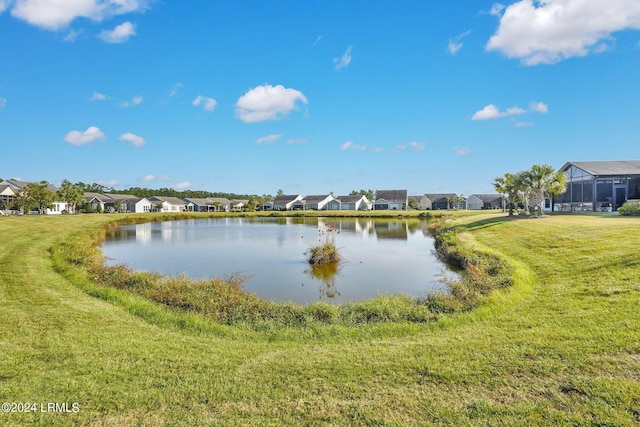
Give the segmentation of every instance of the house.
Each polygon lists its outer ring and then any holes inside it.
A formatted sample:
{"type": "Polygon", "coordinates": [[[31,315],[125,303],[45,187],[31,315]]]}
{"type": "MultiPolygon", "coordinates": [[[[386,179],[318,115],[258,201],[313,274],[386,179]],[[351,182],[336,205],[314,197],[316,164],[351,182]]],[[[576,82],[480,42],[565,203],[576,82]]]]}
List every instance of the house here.
{"type": "Polygon", "coordinates": [[[231,208],[231,202],[229,199],[225,198],[220,198],[208,197],[206,199],[213,208],[212,210],[217,212],[220,211],[229,212],[231,208]]]}
{"type": "MultiPolygon", "coordinates": [[[[14,193],[13,200],[15,200],[15,196],[22,192],[31,182],[22,181],[14,179],[8,179],[0,182],[0,186],[4,187],[6,186],[10,187],[14,193]]],[[[44,214],[59,214],[66,213],[68,209],[68,203],[54,199],[50,207],[46,208],[44,214]]],[[[58,191],[58,188],[52,184],[46,183],[46,189],[50,192],[55,196],[58,191]]],[[[5,188],[4,192],[8,194],[8,190],[5,188]]]]}
{"type": "Polygon", "coordinates": [[[157,212],[182,212],[187,210],[187,203],[183,200],[175,197],[153,196],[148,199],[152,204],[152,211],[157,212]]]}
{"type": "Polygon", "coordinates": [[[120,213],[131,213],[150,212],[154,209],[152,203],[147,199],[125,194],[104,194],[104,196],[110,198],[105,205],[109,211],[111,209],[120,213]]]}
{"type": "Polygon", "coordinates": [[[466,209],[466,200],[456,202],[456,200],[459,196],[454,193],[437,193],[433,194],[424,194],[418,202],[418,206],[423,209],[432,210],[466,209]]]}
{"type": "Polygon", "coordinates": [[[628,200],[640,199],[640,161],[635,160],[627,161],[601,161],[567,162],[558,170],[565,173],[567,180],[567,191],[554,199],[555,210],[568,211],[615,211],[628,200]]]}
{"type": "Polygon", "coordinates": [[[245,199],[234,199],[230,201],[231,205],[231,211],[235,212],[239,212],[244,211],[249,202],[249,200],[245,199]]]}
{"type": "Polygon", "coordinates": [[[375,200],[373,203],[373,210],[407,210],[408,202],[407,190],[377,190],[375,200]]]}
{"type": "Polygon", "coordinates": [[[92,192],[85,192],[82,197],[84,201],[83,209],[89,209],[93,212],[100,212],[104,211],[109,203],[113,208],[113,199],[103,194],[92,192]]]}
{"type": "Polygon", "coordinates": [[[2,213],[5,215],[9,214],[10,211],[13,206],[14,201],[17,194],[16,190],[10,185],[6,184],[0,184],[0,208],[2,209],[2,213]]]}
{"type": "Polygon", "coordinates": [[[339,196],[338,199],[340,202],[340,210],[371,210],[371,203],[366,196],[362,195],[347,195],[345,196],[339,196]]]}
{"type": "Polygon", "coordinates": [[[304,205],[302,202],[302,197],[299,195],[279,195],[273,199],[272,204],[272,210],[291,210],[294,208],[294,204],[299,207],[304,205]],[[300,203],[295,204],[299,201],[300,203]]]}
{"type": "Polygon", "coordinates": [[[305,210],[327,210],[327,206],[330,202],[334,202],[332,205],[334,208],[333,210],[339,210],[339,203],[334,201],[336,200],[333,196],[329,194],[330,195],[315,195],[305,196],[303,200],[302,199],[302,204],[305,210]],[[334,207],[337,205],[337,208],[334,207]]]}
{"type": "Polygon", "coordinates": [[[208,212],[213,209],[213,206],[209,203],[207,199],[203,198],[184,198],[183,201],[185,202],[187,211],[192,212],[208,212]]]}
{"type": "Polygon", "coordinates": [[[502,209],[506,200],[503,195],[497,194],[473,194],[467,198],[466,205],[467,209],[471,210],[490,209],[502,209]]]}

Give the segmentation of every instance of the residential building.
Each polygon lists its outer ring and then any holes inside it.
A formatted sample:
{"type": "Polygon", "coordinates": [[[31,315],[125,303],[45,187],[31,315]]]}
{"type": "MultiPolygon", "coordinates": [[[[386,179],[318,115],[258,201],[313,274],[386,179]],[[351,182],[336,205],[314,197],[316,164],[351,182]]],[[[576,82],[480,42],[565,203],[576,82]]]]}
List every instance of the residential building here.
{"type": "Polygon", "coordinates": [[[339,196],[338,199],[340,202],[340,210],[371,210],[371,203],[366,196],[362,195],[347,195],[345,196],[339,196]]]}
{"type": "Polygon", "coordinates": [[[555,211],[575,211],[579,212],[588,211],[615,211],[628,200],[640,199],[640,161],[635,160],[627,161],[601,161],[567,162],[558,170],[565,173],[567,180],[567,191],[554,199],[555,211]]]}
{"type": "Polygon", "coordinates": [[[378,190],[373,204],[373,210],[407,210],[408,202],[407,190],[378,190]]]}
{"type": "Polygon", "coordinates": [[[466,208],[470,210],[491,209],[502,209],[506,200],[503,195],[499,194],[473,194],[467,198],[466,203],[466,208]]]}

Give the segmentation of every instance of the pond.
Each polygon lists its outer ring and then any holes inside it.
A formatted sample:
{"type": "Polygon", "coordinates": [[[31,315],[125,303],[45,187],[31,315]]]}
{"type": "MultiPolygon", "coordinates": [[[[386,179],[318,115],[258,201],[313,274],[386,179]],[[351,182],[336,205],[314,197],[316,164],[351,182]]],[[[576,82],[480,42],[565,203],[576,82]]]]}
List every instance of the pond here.
{"type": "Polygon", "coordinates": [[[368,299],[381,294],[407,294],[418,298],[442,287],[437,278],[447,269],[435,256],[433,238],[428,234],[426,221],[401,219],[339,218],[289,218],[215,218],[182,220],[121,226],[110,231],[101,249],[107,258],[107,265],[126,264],[130,269],[152,271],[167,275],[186,274],[193,279],[230,276],[238,273],[246,277],[244,284],[245,289],[267,299],[300,303],[310,303],[321,300],[335,303],[368,299]],[[328,223],[335,227],[333,237],[343,260],[340,264],[323,268],[310,268],[305,254],[311,246],[319,244],[328,223]]]}

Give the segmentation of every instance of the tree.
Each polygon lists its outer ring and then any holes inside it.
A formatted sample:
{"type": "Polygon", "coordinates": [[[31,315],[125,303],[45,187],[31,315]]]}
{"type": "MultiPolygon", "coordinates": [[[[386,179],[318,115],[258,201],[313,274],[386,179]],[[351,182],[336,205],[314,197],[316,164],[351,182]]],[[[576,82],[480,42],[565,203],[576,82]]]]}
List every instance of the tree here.
{"type": "Polygon", "coordinates": [[[562,194],[566,188],[566,178],[564,174],[556,171],[552,166],[546,164],[544,165],[533,165],[530,170],[526,171],[522,174],[522,178],[523,182],[527,187],[530,193],[530,197],[531,205],[537,210],[538,215],[542,215],[542,207],[544,203],[545,197],[552,197],[555,195],[562,194]]]}
{"type": "Polygon", "coordinates": [[[53,193],[48,188],[48,184],[45,180],[39,183],[30,183],[25,187],[22,190],[17,198],[16,197],[17,204],[22,211],[26,210],[29,211],[36,208],[40,214],[45,213],[47,208],[51,208],[53,205],[53,193]]]}
{"type": "MultiPolygon", "coordinates": [[[[495,190],[499,193],[507,196],[509,204],[509,216],[513,216],[513,209],[517,202],[520,192],[524,192],[525,189],[521,177],[522,172],[518,173],[506,173],[502,176],[496,177],[493,183],[495,190]]],[[[505,211],[504,204],[503,206],[503,212],[505,211]]]]}
{"type": "Polygon", "coordinates": [[[408,205],[410,209],[417,210],[419,209],[419,205],[417,200],[414,198],[410,198],[408,202],[408,205]]]}
{"type": "Polygon", "coordinates": [[[83,192],[79,185],[72,184],[69,180],[63,180],[60,188],[57,193],[57,197],[62,201],[68,203],[68,209],[70,213],[75,213],[77,205],[81,204],[83,201],[83,192]]]}
{"type": "Polygon", "coordinates": [[[282,189],[278,189],[277,192],[277,196],[281,196],[285,194],[284,193],[282,189]]]}
{"type": "Polygon", "coordinates": [[[458,210],[460,209],[460,205],[463,201],[464,203],[465,197],[461,194],[457,196],[456,196],[451,199],[450,200],[453,205],[454,210],[458,210]]]}
{"type": "Polygon", "coordinates": [[[354,190],[348,195],[364,195],[370,201],[374,201],[375,197],[375,191],[371,189],[366,190],[362,189],[358,191],[354,190]]]}

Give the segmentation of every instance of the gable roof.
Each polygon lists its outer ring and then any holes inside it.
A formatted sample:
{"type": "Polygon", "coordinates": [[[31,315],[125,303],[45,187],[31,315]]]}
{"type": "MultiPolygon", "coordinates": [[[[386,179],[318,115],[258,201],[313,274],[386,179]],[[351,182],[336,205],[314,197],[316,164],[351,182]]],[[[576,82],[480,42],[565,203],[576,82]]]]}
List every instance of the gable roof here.
{"type": "Polygon", "coordinates": [[[305,196],[303,200],[305,202],[308,204],[312,204],[319,203],[325,200],[330,197],[333,197],[329,194],[325,195],[313,195],[305,196]]]}
{"type": "Polygon", "coordinates": [[[474,196],[478,198],[484,202],[489,202],[497,200],[500,200],[504,198],[504,196],[499,194],[475,194],[471,195],[474,196]]]}
{"type": "Polygon", "coordinates": [[[276,205],[285,205],[294,201],[300,197],[299,195],[279,195],[281,196],[276,196],[273,200],[273,204],[276,205]]]}
{"type": "Polygon", "coordinates": [[[135,203],[141,200],[141,198],[137,197],[138,196],[123,194],[115,194],[105,193],[104,196],[106,196],[114,200],[121,201],[130,201],[135,203]]]}
{"type": "Polygon", "coordinates": [[[407,199],[407,190],[377,190],[376,193],[376,200],[380,200],[382,199],[390,203],[406,203],[407,199]]]}
{"type": "Polygon", "coordinates": [[[425,194],[425,198],[426,196],[431,202],[441,199],[452,199],[459,196],[456,195],[458,194],[452,193],[432,193],[430,194],[425,194]]]}
{"type": "MultiPolygon", "coordinates": [[[[15,189],[17,190],[21,190],[31,183],[31,182],[22,181],[14,179],[9,179],[4,181],[3,180],[2,184],[11,186],[15,189]]],[[[53,193],[57,193],[58,189],[57,187],[51,184],[47,183],[46,185],[48,190],[53,193]]]]}
{"type": "Polygon", "coordinates": [[[154,196],[150,198],[149,199],[149,200],[153,199],[162,202],[166,202],[173,205],[177,205],[182,206],[186,205],[185,201],[181,199],[174,197],[154,196]]]}
{"type": "Polygon", "coordinates": [[[368,200],[365,195],[347,195],[345,196],[339,196],[337,199],[342,203],[355,203],[359,201],[364,198],[364,199],[368,201],[368,200]]]}
{"type": "Polygon", "coordinates": [[[594,176],[608,176],[631,175],[640,175],[640,161],[634,160],[627,161],[597,161],[575,162],[567,162],[559,171],[567,171],[572,165],[577,167],[594,176]]]}

